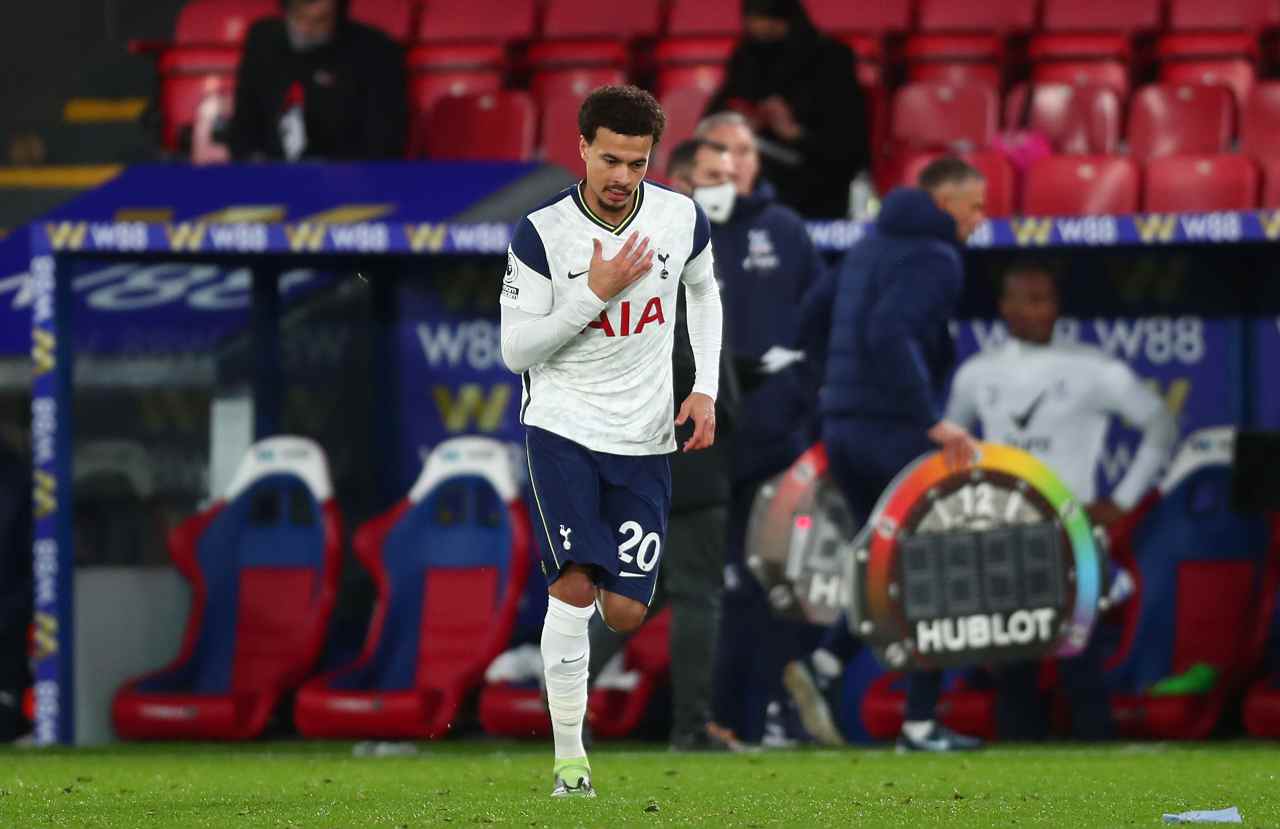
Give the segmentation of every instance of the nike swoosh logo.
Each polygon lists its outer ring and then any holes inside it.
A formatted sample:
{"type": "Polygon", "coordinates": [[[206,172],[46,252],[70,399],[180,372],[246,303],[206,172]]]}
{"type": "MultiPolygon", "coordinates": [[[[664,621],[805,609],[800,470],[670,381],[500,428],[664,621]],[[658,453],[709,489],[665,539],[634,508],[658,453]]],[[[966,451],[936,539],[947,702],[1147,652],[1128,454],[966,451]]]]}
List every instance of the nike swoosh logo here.
{"type": "Polygon", "coordinates": [[[576,273],[572,272],[568,272],[568,279],[572,280],[577,278],[588,272],[588,270],[584,270],[576,273]]]}
{"type": "Polygon", "coordinates": [[[622,577],[644,578],[645,574],[640,573],[626,572],[621,572],[618,574],[622,577]]]}
{"type": "Polygon", "coordinates": [[[580,661],[586,657],[586,653],[574,659],[568,659],[562,658],[561,662],[565,664],[569,664],[574,663],[580,661]]]}
{"type": "Polygon", "coordinates": [[[1010,417],[1020,431],[1025,431],[1034,417],[1038,409],[1041,405],[1047,394],[1048,389],[1045,389],[1034,399],[1026,411],[1020,415],[1015,414],[1010,417]]]}

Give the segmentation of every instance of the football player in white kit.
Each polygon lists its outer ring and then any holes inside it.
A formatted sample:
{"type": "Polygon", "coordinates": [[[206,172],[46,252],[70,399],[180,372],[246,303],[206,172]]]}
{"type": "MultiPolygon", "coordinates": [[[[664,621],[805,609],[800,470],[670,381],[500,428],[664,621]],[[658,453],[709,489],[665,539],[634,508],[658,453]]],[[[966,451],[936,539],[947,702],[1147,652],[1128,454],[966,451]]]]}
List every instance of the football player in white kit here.
{"type": "MultiPolygon", "coordinates": [[[[1085,507],[1095,525],[1106,527],[1132,508],[1156,481],[1179,435],[1176,420],[1164,402],[1123,362],[1093,346],[1053,340],[1060,307],[1057,286],[1051,271],[1037,264],[1015,265],[1003,274],[999,310],[1009,329],[1010,340],[965,360],[955,375],[945,417],[967,428],[979,422],[985,440],[1024,448],[1051,467],[1085,507]],[[1095,476],[1111,417],[1118,416],[1142,431],[1142,440],[1129,468],[1108,499],[1096,497],[1095,476]]],[[[1087,740],[1109,739],[1114,732],[1103,674],[1103,655],[1097,642],[1092,642],[1079,656],[1059,662],[1059,677],[1070,703],[1072,737],[1087,740]]],[[[997,674],[997,723],[1002,739],[1040,739],[1048,734],[1048,721],[1038,688],[1039,663],[1004,665],[997,674]]],[[[1115,599],[1130,582],[1127,572],[1113,575],[1111,594],[1115,599]]]]}
{"type": "Polygon", "coordinates": [[[984,440],[1023,448],[1046,463],[1085,506],[1094,524],[1106,527],[1132,508],[1155,482],[1174,445],[1178,432],[1175,418],[1159,396],[1124,363],[1094,346],[1053,340],[1059,310],[1059,296],[1053,274],[1038,264],[1021,264],[1006,271],[1002,282],[999,310],[1009,329],[1009,341],[970,357],[956,370],[945,418],[968,428],[980,423],[984,440]],[[1095,476],[1111,417],[1117,416],[1142,431],[1142,440],[1125,475],[1108,498],[1096,498],[1095,476]]]}
{"type": "Polygon", "coordinates": [[[668,454],[676,449],[674,426],[692,420],[696,428],[682,451],[706,449],[714,440],[722,319],[706,214],[689,198],[644,180],[651,153],[662,134],[666,119],[654,97],[632,85],[597,88],[585,101],[579,113],[579,147],[586,177],[528,214],[514,232],[501,294],[502,357],[509,369],[522,375],[521,422],[526,426],[526,446],[549,601],[540,644],[555,746],[553,797],[595,795],[581,734],[587,703],[589,650],[588,623],[598,608],[609,627],[628,634],[642,625],[657,582],[671,498],[668,454]],[[685,285],[687,322],[695,364],[695,384],[673,421],[672,355],[677,289],[685,285]]]}

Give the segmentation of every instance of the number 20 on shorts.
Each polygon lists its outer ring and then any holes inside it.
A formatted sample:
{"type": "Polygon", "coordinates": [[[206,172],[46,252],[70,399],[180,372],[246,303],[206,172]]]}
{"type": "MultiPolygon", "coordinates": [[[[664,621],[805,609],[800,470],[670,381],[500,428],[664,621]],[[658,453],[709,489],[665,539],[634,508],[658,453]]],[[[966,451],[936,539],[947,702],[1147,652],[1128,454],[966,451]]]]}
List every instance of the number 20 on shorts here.
{"type": "Polygon", "coordinates": [[[635,521],[628,521],[619,526],[619,533],[626,537],[620,545],[618,551],[619,560],[625,564],[635,563],[642,572],[651,572],[657,564],[660,556],[661,538],[656,532],[645,533],[641,525],[635,521]]]}

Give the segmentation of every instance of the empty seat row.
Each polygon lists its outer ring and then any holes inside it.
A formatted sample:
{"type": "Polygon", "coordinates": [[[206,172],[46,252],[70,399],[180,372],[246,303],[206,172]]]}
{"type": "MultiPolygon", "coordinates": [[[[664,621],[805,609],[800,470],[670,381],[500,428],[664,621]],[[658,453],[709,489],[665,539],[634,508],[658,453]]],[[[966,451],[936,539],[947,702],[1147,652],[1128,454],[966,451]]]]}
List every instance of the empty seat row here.
{"type": "MultiPolygon", "coordinates": [[[[846,0],[807,0],[806,5],[819,28],[832,33],[941,32],[1109,32],[1129,33],[1160,30],[1165,24],[1174,31],[1218,30],[1255,31],[1280,25],[1280,5],[1273,0],[1130,0],[881,0],[875,3],[857,3],[846,0]]],[[[530,40],[540,36],[548,38],[657,36],[733,36],[741,30],[741,0],[635,0],[621,5],[586,0],[351,0],[352,14],[403,41],[412,38],[421,42],[530,40]]],[[[175,42],[204,44],[237,42],[255,18],[279,12],[276,0],[191,0],[178,18],[175,42]]]]}
{"type": "MultiPolygon", "coordinates": [[[[1137,90],[1130,101],[1125,137],[1130,153],[1138,159],[1184,154],[1227,152],[1232,149],[1239,121],[1240,148],[1247,154],[1264,159],[1280,154],[1280,81],[1261,84],[1250,94],[1238,120],[1233,97],[1224,87],[1194,84],[1174,85],[1154,84],[1137,90]]],[[[1015,88],[1005,100],[1004,122],[1007,129],[1024,129],[1042,133],[1059,153],[1113,153],[1119,149],[1124,115],[1121,99],[1110,88],[1047,84],[1015,88]]],[[[912,83],[898,90],[893,100],[891,138],[900,145],[923,147],[987,147],[997,136],[999,116],[995,93],[986,87],[912,83]]]]}

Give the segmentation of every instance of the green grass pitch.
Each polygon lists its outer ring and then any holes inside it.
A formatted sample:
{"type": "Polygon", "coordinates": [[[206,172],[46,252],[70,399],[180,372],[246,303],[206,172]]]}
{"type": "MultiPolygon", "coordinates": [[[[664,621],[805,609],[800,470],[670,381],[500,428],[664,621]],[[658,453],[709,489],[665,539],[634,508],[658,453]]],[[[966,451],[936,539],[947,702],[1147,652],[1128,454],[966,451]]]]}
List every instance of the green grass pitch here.
{"type": "Polygon", "coordinates": [[[351,744],[292,742],[235,745],[135,745],[96,750],[0,749],[0,827],[399,827],[503,825],[533,827],[686,826],[910,827],[929,826],[1016,826],[1099,827],[1160,826],[1163,812],[1239,806],[1246,826],[1280,827],[1280,746],[1264,743],[998,748],[967,756],[900,756],[883,749],[777,751],[743,755],[679,754],[641,745],[599,748],[591,754],[598,800],[550,800],[550,745],[473,742],[424,743],[415,757],[354,758],[351,744]]]}

